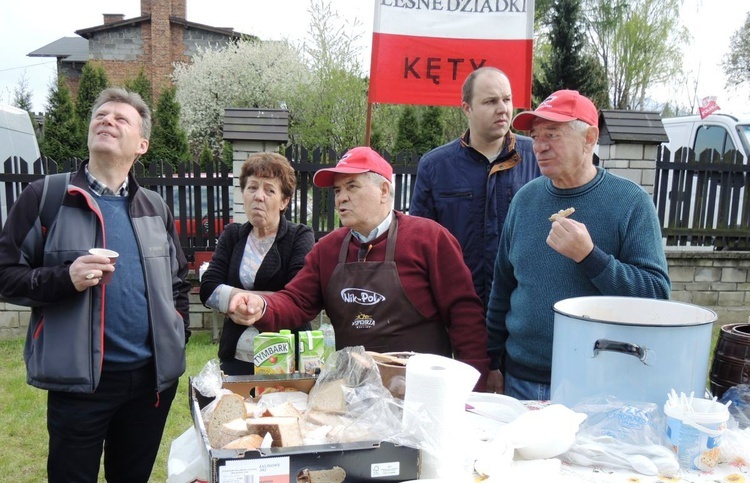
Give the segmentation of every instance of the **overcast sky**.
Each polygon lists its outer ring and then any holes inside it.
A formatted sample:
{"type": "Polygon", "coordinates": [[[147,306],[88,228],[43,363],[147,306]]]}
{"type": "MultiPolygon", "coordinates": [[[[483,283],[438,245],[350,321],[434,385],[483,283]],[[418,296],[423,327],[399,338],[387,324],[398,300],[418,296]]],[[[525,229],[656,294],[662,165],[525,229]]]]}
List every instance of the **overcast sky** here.
{"type": "MultiPolygon", "coordinates": [[[[140,0],[0,0],[0,102],[8,103],[21,77],[25,76],[33,96],[34,111],[44,111],[50,84],[56,75],[55,58],[28,57],[27,54],[62,37],[74,37],[76,30],[102,25],[102,13],[122,13],[127,18],[140,16],[140,0]]],[[[714,95],[723,112],[750,112],[750,100],[747,92],[727,92],[724,88],[724,77],[719,63],[727,49],[730,37],[744,22],[750,7],[749,0],[685,0],[682,15],[683,22],[690,30],[694,38],[694,44],[686,47],[686,63],[696,76],[700,68],[698,97],[714,95]]],[[[187,18],[191,21],[217,27],[230,27],[240,32],[254,35],[266,40],[286,38],[300,42],[306,35],[309,20],[308,15],[309,0],[187,0],[187,18]]],[[[331,0],[332,5],[344,21],[351,22],[357,19],[360,23],[363,71],[369,72],[370,47],[373,20],[374,0],[331,0]]],[[[687,105],[687,93],[671,86],[654,91],[654,95],[661,101],[673,100],[687,105]]]]}

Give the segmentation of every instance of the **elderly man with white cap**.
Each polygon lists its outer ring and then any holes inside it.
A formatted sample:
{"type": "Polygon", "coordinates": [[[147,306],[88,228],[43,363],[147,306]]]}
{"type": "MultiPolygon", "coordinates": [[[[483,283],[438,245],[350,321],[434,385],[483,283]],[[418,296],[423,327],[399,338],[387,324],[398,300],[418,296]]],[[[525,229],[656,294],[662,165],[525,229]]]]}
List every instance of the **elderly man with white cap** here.
{"type": "Polygon", "coordinates": [[[488,390],[523,399],[550,399],[551,364],[554,314],[552,305],[566,298],[596,295],[623,296],[669,299],[670,283],[658,217],[649,195],[635,183],[612,174],[593,164],[594,149],[599,135],[597,109],[589,99],[572,90],[561,90],[552,94],[534,110],[520,113],[513,120],[513,128],[530,131],[536,158],[543,176],[526,184],[514,197],[501,236],[487,313],[491,369],[488,379],[488,390]]]}
{"type": "Polygon", "coordinates": [[[348,346],[363,346],[368,350],[383,352],[411,351],[453,357],[478,369],[482,373],[476,388],[483,391],[489,365],[486,330],[483,307],[473,288],[471,273],[463,261],[460,245],[449,231],[432,220],[405,215],[393,209],[392,166],[370,147],[357,147],[348,151],[334,167],[319,170],[312,179],[317,187],[333,187],[336,208],[343,226],[323,237],[306,257],[304,266],[282,291],[262,295],[244,291],[234,296],[230,303],[230,316],[236,323],[255,326],[261,331],[276,331],[283,328],[294,328],[312,319],[324,308],[334,327],[338,349],[348,346]]]}

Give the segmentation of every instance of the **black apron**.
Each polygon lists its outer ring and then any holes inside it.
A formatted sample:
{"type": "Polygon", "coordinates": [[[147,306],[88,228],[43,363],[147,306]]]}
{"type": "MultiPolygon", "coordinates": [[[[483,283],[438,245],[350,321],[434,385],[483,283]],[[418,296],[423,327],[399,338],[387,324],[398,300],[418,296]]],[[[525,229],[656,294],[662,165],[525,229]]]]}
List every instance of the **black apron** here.
{"type": "Polygon", "coordinates": [[[398,219],[394,216],[387,235],[385,260],[381,262],[366,261],[345,263],[352,236],[351,230],[346,236],[341,247],[338,262],[332,274],[324,301],[327,313],[335,330],[337,349],[362,345],[367,350],[379,352],[400,352],[409,351],[442,355],[451,358],[452,352],[446,328],[442,321],[427,319],[420,314],[408,298],[400,282],[394,257],[398,227],[398,219]]]}

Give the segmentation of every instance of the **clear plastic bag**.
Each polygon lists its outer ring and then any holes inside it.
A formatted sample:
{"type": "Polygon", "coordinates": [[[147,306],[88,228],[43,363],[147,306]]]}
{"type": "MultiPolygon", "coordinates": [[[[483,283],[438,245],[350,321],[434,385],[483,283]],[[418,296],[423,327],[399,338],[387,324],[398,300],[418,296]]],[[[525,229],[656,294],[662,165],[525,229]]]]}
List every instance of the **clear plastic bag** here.
{"type": "Polygon", "coordinates": [[[222,373],[220,367],[220,363],[218,359],[210,359],[204,366],[199,374],[192,378],[192,384],[204,397],[214,397],[219,393],[222,388],[222,373]]]}
{"type": "Polygon", "coordinates": [[[320,437],[320,432],[315,426],[331,426],[326,435],[327,442],[336,443],[371,440],[376,441],[389,441],[399,444],[415,447],[418,443],[417,435],[405,433],[402,425],[403,401],[394,397],[383,385],[377,365],[372,357],[366,353],[363,346],[353,346],[337,351],[329,356],[324,367],[308,397],[308,411],[303,414],[302,423],[306,424],[315,437],[320,437]],[[321,418],[322,412],[327,419],[321,418]]]}
{"type": "Polygon", "coordinates": [[[735,420],[740,429],[750,428],[750,385],[746,384],[739,384],[726,390],[719,401],[725,404],[732,402],[728,408],[730,414],[735,420]]]}
{"type": "Polygon", "coordinates": [[[220,363],[218,359],[212,359],[207,362],[199,374],[192,379],[193,386],[204,396],[208,398],[212,397],[215,399],[201,409],[201,414],[206,425],[208,425],[214,409],[222,395],[227,394],[231,394],[232,391],[223,388],[222,373],[220,367],[220,363]]]}
{"type": "Polygon", "coordinates": [[[560,457],[564,461],[585,466],[596,466],[628,469],[647,475],[675,475],[679,473],[679,465],[675,455],[669,447],[666,432],[666,418],[662,410],[656,404],[645,402],[625,402],[610,396],[590,399],[573,406],[574,411],[586,414],[587,418],[580,426],[576,439],[572,447],[560,457]]]}

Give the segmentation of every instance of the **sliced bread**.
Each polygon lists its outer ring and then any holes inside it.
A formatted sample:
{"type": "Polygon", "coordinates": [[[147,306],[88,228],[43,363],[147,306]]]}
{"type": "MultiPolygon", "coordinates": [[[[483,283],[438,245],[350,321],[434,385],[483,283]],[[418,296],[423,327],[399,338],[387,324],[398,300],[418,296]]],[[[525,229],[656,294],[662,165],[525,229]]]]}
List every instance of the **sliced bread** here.
{"type": "Polygon", "coordinates": [[[218,444],[222,426],[229,421],[236,419],[246,419],[247,416],[246,411],[244,398],[237,394],[228,394],[221,397],[217,403],[212,413],[207,429],[207,435],[211,446],[215,448],[221,448],[218,444]]]}
{"type": "Polygon", "coordinates": [[[227,444],[222,447],[224,449],[258,449],[263,441],[263,437],[257,434],[249,434],[234,440],[227,444]]]}
{"type": "Polygon", "coordinates": [[[298,418],[294,417],[262,417],[264,418],[250,419],[246,419],[247,428],[251,434],[256,434],[264,437],[267,433],[271,435],[273,441],[272,446],[277,447],[301,446],[303,443],[298,418]]]}
{"type": "Polygon", "coordinates": [[[345,414],[347,407],[344,392],[344,380],[338,379],[314,386],[309,397],[309,404],[312,409],[339,414],[345,414]]]}
{"type": "Polygon", "coordinates": [[[236,418],[224,424],[220,427],[216,442],[214,447],[219,448],[223,447],[227,444],[241,437],[249,434],[245,420],[241,418],[236,418]]]}
{"type": "Polygon", "coordinates": [[[268,417],[291,417],[300,418],[301,414],[294,406],[291,402],[287,401],[282,404],[267,408],[263,416],[268,417]]]}

